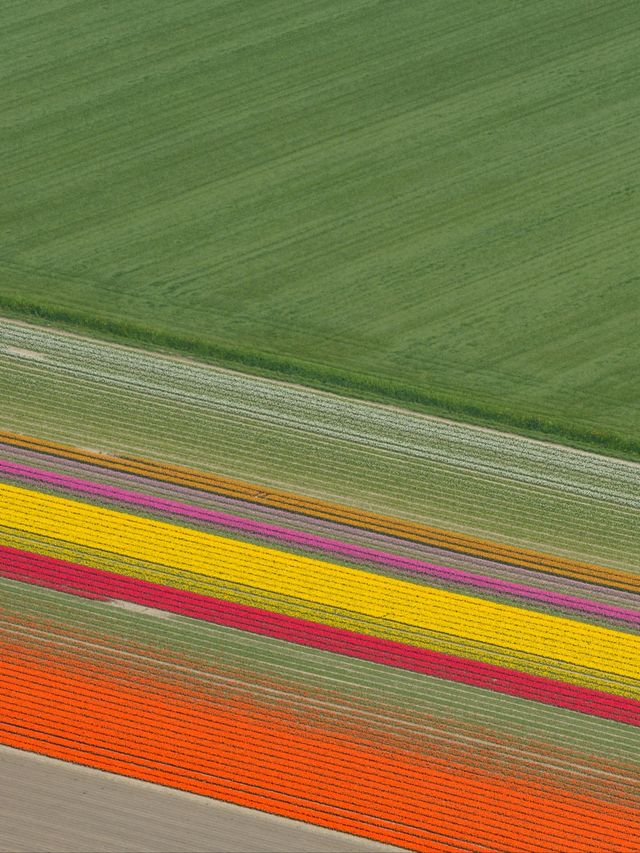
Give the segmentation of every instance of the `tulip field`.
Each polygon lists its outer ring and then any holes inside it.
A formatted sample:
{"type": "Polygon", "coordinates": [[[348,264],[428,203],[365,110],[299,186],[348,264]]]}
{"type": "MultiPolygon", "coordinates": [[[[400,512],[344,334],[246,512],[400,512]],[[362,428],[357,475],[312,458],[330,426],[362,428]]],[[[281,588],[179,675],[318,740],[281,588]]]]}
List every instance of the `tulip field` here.
{"type": "Polygon", "coordinates": [[[305,822],[413,851],[636,852],[640,838],[640,465],[356,400],[2,319],[0,326],[0,744],[305,822]]]}
{"type": "Polygon", "coordinates": [[[0,853],[162,853],[640,853],[640,296],[638,253],[640,210],[640,4],[630,0],[5,0],[0,29],[0,164],[0,853]]]}

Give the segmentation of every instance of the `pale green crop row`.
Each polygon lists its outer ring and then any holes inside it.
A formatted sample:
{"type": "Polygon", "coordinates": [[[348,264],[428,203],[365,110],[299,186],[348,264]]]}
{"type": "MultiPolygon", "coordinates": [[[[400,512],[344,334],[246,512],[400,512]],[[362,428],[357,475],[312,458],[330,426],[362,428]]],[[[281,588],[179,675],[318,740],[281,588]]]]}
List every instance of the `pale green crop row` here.
{"type": "Polygon", "coordinates": [[[0,427],[104,451],[142,455],[293,490],[445,527],[640,571],[640,465],[373,404],[336,397],[324,393],[76,337],[6,321],[0,321],[0,427]]]}

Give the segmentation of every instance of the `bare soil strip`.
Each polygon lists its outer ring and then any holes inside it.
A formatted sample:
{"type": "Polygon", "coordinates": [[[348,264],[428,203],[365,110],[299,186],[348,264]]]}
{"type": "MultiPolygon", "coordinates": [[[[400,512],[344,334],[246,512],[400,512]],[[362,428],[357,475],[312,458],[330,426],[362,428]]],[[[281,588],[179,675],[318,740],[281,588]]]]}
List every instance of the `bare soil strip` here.
{"type": "Polygon", "coordinates": [[[40,756],[0,745],[0,853],[83,853],[90,850],[96,853],[252,853],[368,853],[392,851],[396,848],[268,814],[40,756]]]}

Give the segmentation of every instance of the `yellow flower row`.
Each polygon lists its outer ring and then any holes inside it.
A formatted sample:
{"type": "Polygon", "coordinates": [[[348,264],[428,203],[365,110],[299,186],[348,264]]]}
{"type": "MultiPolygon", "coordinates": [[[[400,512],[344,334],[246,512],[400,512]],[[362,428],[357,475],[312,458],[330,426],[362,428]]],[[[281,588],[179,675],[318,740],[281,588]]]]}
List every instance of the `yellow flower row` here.
{"type": "Polygon", "coordinates": [[[136,559],[115,557],[100,550],[39,536],[34,538],[0,527],[0,545],[26,550],[138,579],[162,584],[166,586],[306,620],[399,642],[476,661],[515,669],[534,675],[557,679],[576,686],[598,689],[640,701],[640,681],[617,676],[614,682],[609,674],[526,653],[503,649],[487,643],[466,640],[459,637],[411,627],[387,620],[373,619],[362,614],[330,608],[271,592],[267,592],[185,570],[163,568],[160,575],[157,565],[136,559]]]}
{"type": "Polygon", "coordinates": [[[640,638],[626,633],[420,585],[277,550],[69,500],[7,485],[0,485],[1,523],[17,530],[141,560],[259,590],[262,595],[287,596],[329,611],[334,608],[371,619],[394,623],[402,630],[416,629],[495,647],[498,652],[543,658],[636,680],[640,675],[640,638]]]}

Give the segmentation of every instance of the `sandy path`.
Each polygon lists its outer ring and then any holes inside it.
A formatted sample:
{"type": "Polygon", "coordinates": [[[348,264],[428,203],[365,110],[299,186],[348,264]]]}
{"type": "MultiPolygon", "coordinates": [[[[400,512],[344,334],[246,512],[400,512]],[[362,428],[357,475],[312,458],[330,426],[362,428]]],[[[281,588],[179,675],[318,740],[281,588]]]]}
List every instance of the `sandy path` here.
{"type": "Polygon", "coordinates": [[[135,853],[279,853],[382,853],[395,848],[290,820],[154,785],[0,746],[0,853],[135,853]]]}

